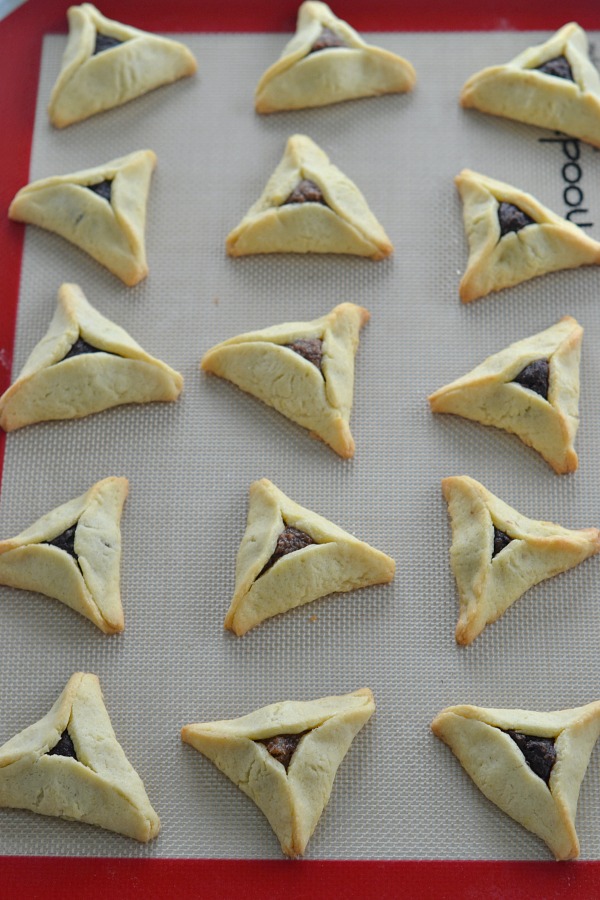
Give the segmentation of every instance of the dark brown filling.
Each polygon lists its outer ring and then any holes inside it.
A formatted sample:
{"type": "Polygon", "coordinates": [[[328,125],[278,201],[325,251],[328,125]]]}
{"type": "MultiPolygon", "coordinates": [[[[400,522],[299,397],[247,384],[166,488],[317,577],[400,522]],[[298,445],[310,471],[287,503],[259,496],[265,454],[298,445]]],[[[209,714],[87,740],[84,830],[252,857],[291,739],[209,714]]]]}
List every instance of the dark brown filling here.
{"type": "Polygon", "coordinates": [[[260,573],[258,577],[262,575],[269,569],[282,557],[312,544],[316,543],[309,535],[291,526],[286,526],[285,530],[278,536],[275,550],[260,573]]]}
{"type": "Polygon", "coordinates": [[[93,185],[88,185],[87,188],[106,200],[110,203],[111,202],[112,184],[112,180],[103,180],[103,181],[93,185]]]}
{"type": "Polygon", "coordinates": [[[513,539],[508,535],[494,526],[494,541],[493,546],[492,559],[500,553],[513,539]]]}
{"type": "Polygon", "coordinates": [[[99,53],[110,49],[123,43],[123,41],[107,35],[97,32],[93,56],[99,53]]]}
{"type": "Polygon", "coordinates": [[[296,734],[280,734],[266,740],[260,741],[266,748],[270,755],[283,765],[287,771],[294,753],[301,739],[308,731],[296,734]]]}
{"type": "Polygon", "coordinates": [[[61,362],[72,357],[91,353],[106,352],[89,344],[83,339],[80,336],[73,345],[68,352],[59,362],[61,362]]]}
{"type": "Polygon", "coordinates": [[[535,224],[535,220],[531,218],[518,207],[510,203],[500,202],[498,209],[498,217],[500,228],[500,238],[511,232],[517,232],[528,225],[535,224]]]}
{"type": "Polygon", "coordinates": [[[549,361],[546,359],[538,359],[527,365],[512,381],[539,394],[546,400],[548,399],[549,379],[549,361]]]}
{"type": "Polygon", "coordinates": [[[320,34],[311,47],[308,54],[323,50],[333,48],[347,47],[346,42],[337,34],[329,28],[324,27],[320,34]]]}
{"type": "Polygon", "coordinates": [[[562,55],[547,61],[540,66],[536,67],[537,70],[545,74],[564,79],[574,82],[572,71],[569,63],[565,56],[562,55]]]}
{"type": "Polygon", "coordinates": [[[43,542],[44,543],[54,546],[66,552],[77,561],[77,556],[74,545],[77,522],[74,525],[67,529],[52,540],[43,542]]]}
{"type": "Polygon", "coordinates": [[[527,763],[534,773],[548,785],[551,772],[557,756],[554,739],[529,735],[513,730],[506,730],[507,734],[513,739],[523,754],[527,763]]]}
{"type": "Polygon", "coordinates": [[[48,751],[47,755],[57,755],[69,757],[77,760],[76,752],[71,738],[67,730],[64,730],[57,744],[53,748],[48,751]]]}
{"type": "Polygon", "coordinates": [[[302,179],[296,186],[292,192],[285,201],[280,205],[295,204],[309,202],[319,203],[323,205],[327,205],[323,195],[318,185],[309,179],[302,179]]]}
{"type": "Polygon", "coordinates": [[[323,340],[316,338],[314,339],[298,340],[293,343],[284,345],[288,348],[292,350],[314,365],[320,371],[322,371],[321,366],[323,352],[322,349],[323,340]]]}

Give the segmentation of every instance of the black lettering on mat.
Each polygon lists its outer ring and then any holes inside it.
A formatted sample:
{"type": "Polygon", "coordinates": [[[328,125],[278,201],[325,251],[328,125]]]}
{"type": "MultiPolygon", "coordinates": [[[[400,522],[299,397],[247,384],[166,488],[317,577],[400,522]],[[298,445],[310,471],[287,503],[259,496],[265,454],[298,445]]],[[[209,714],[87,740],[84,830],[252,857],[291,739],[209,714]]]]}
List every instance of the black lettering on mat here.
{"type": "Polygon", "coordinates": [[[589,210],[583,206],[585,202],[583,189],[580,183],[583,175],[581,160],[581,143],[578,139],[572,138],[555,130],[555,137],[538,139],[540,143],[555,145],[560,148],[562,155],[561,159],[562,165],[560,171],[563,188],[563,200],[567,209],[565,218],[582,228],[593,228],[593,222],[585,221],[589,216],[589,210]]]}

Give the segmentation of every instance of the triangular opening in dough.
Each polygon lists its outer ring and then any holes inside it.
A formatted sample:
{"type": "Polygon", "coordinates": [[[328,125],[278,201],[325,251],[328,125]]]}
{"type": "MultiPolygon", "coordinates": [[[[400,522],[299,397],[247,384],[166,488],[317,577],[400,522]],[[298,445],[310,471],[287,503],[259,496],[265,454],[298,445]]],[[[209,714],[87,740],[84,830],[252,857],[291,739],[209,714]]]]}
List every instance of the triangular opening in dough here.
{"type": "Polygon", "coordinates": [[[391,255],[393,248],[383,229],[371,212],[363,196],[354,183],[330,162],[326,154],[309,138],[303,135],[294,135],[288,139],[284,155],[267,184],[263,193],[239,224],[227,237],[226,248],[230,256],[270,253],[334,253],[364,256],[379,260],[391,255]]]}
{"type": "Polygon", "coordinates": [[[442,479],[443,494],[448,504],[453,537],[450,555],[451,566],[458,588],[460,608],[455,638],[459,644],[469,644],[491,623],[495,621],[520,597],[534,585],[571,568],[600,551],[600,531],[595,528],[572,530],[546,521],[529,519],[506,504],[469,476],[455,476],[442,479]]]}
{"type": "Polygon", "coordinates": [[[595,743],[600,733],[600,701],[581,707],[546,713],[514,709],[489,709],[466,705],[447,708],[438,715],[431,725],[434,734],[446,743],[457,757],[463,767],[486,797],[515,820],[544,840],[558,860],[571,859],[579,856],[579,841],[574,828],[579,792],[595,743]]]}
{"type": "Polygon", "coordinates": [[[58,306],[47,333],[33,350],[17,379],[0,398],[0,426],[7,432],[41,421],[78,418],[123,404],[176,400],[183,386],[183,377],[164,363],[146,353],[126,331],[97,312],[86,299],[80,287],[73,284],[63,284],[58,291],[58,306]]]}
{"type": "Polygon", "coordinates": [[[64,690],[47,715],[15,736],[0,748],[0,806],[30,810],[41,814],[89,823],[146,842],[158,834],[160,822],[150,803],[141,780],[129,762],[115,735],[104,704],[98,679],[95,675],[78,672],[71,676],[64,690]]]}
{"type": "Polygon", "coordinates": [[[196,60],[187,47],[179,42],[152,34],[106,18],[90,3],[68,8],[69,39],[63,56],[61,70],[52,91],[48,110],[51,122],[57,127],[64,127],[122,104],[158,87],[194,73],[197,68],[196,60]]]}
{"type": "Polygon", "coordinates": [[[65,175],[51,177],[32,182],[17,193],[9,209],[9,217],[13,220],[35,225],[58,234],[87,253],[128,285],[135,285],[148,274],[145,247],[146,212],[151,176],[156,163],[156,157],[152,150],[142,150],[97,167],[65,175]]]}
{"type": "Polygon", "coordinates": [[[308,0],[299,7],[296,33],[284,49],[280,57],[262,76],[256,89],[255,99],[256,111],[262,113],[322,106],[346,100],[412,90],[416,80],[414,68],[408,61],[384,49],[367,44],[349,24],[335,16],[325,3],[308,0]]]}
{"type": "Polygon", "coordinates": [[[251,484],[247,525],[237,556],[235,592],[225,619],[225,627],[241,635],[268,618],[329,594],[392,581],[396,565],[390,557],[354,537],[326,519],[292,501],[268,480],[264,478],[251,484]]]}
{"type": "Polygon", "coordinates": [[[486,68],[472,75],[463,87],[460,100],[463,107],[474,107],[484,112],[558,131],[600,147],[600,75],[589,57],[587,35],[577,23],[568,23],[544,43],[527,49],[506,64],[486,68]]]}
{"type": "Polygon", "coordinates": [[[459,291],[462,302],[468,302],[543,274],[600,262],[600,244],[585,235],[581,228],[549,210],[528,193],[465,168],[455,179],[463,204],[464,225],[469,247],[469,258],[467,268],[460,283],[459,291]]]}
{"type": "Polygon", "coordinates": [[[35,591],[61,601],[87,618],[108,635],[125,629],[120,594],[120,571],[121,549],[120,518],[128,490],[128,482],[126,478],[110,477],[96,483],[84,494],[54,509],[17,536],[0,542],[0,584],[25,590],[35,591]]]}
{"type": "Polygon", "coordinates": [[[508,431],[519,436],[524,443],[538,451],[558,474],[577,470],[578,460],[573,444],[578,426],[580,352],[583,330],[574,318],[566,316],[553,326],[540,333],[513,344],[491,356],[469,373],[433,393],[428,399],[433,412],[454,414],[508,431]]]}
{"type": "Polygon", "coordinates": [[[240,335],[217,345],[206,353],[201,364],[204,370],[224,378],[261,400],[327,443],[343,458],[354,456],[354,442],[349,425],[353,399],[354,359],[358,346],[360,329],[368,321],[369,313],[364,308],[345,302],[333,309],[329,314],[310,322],[292,322],[240,335]]]}
{"type": "Polygon", "coordinates": [[[208,758],[254,801],[267,818],[278,838],[284,853],[292,857],[302,855],[329,799],[336,773],[355,736],[375,710],[372,692],[366,688],[343,696],[326,697],[313,701],[285,701],[268,706],[236,719],[188,725],[182,729],[182,739],[208,758]]]}

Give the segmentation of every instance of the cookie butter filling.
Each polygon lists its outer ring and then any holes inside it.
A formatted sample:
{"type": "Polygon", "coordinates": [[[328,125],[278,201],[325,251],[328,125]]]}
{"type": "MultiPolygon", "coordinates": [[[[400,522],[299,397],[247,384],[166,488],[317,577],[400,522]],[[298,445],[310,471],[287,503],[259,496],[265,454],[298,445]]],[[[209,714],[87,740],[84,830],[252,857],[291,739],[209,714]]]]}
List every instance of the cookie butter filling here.
{"type": "Polygon", "coordinates": [[[105,34],[97,32],[93,56],[99,53],[113,48],[123,43],[123,41],[105,34]]]}
{"type": "Polygon", "coordinates": [[[494,526],[494,537],[492,559],[496,557],[513,539],[507,534],[494,526]]]}
{"type": "Polygon", "coordinates": [[[63,361],[76,356],[92,353],[107,352],[99,349],[86,342],[83,338],[79,337],[71,347],[68,352],[59,362],[63,361]]]}
{"type": "Polygon", "coordinates": [[[536,70],[548,75],[568,80],[574,82],[572,71],[569,63],[565,56],[563,55],[549,60],[536,68],[536,70]]]}
{"type": "Polygon", "coordinates": [[[322,357],[323,353],[322,348],[323,340],[316,338],[314,339],[300,339],[290,344],[283,345],[298,354],[311,363],[322,373],[322,357]]]}
{"type": "Polygon", "coordinates": [[[500,227],[500,239],[510,232],[517,232],[529,225],[536,224],[535,221],[514,204],[505,202],[501,202],[498,207],[498,219],[500,227]]]}
{"type": "Polygon", "coordinates": [[[329,28],[324,27],[320,34],[312,45],[309,51],[309,54],[323,50],[348,46],[342,37],[341,37],[329,28]]]}
{"type": "Polygon", "coordinates": [[[87,188],[106,200],[110,203],[111,202],[112,184],[112,180],[103,180],[103,181],[93,185],[88,185],[87,188]]]}
{"type": "Polygon", "coordinates": [[[48,751],[46,755],[58,755],[72,758],[76,760],[78,759],[72,740],[66,728],[62,733],[58,742],[55,746],[48,751]]]}
{"type": "Polygon", "coordinates": [[[516,383],[537,393],[546,400],[548,399],[549,379],[549,361],[546,359],[538,359],[527,365],[513,380],[516,383]]]}
{"type": "Polygon", "coordinates": [[[297,734],[284,734],[276,735],[268,739],[259,741],[265,746],[270,755],[283,765],[286,771],[287,771],[294,753],[295,752],[302,737],[309,732],[305,731],[297,734]]]}
{"type": "Polygon", "coordinates": [[[282,557],[312,544],[316,543],[309,535],[291,526],[286,526],[285,530],[278,536],[275,550],[260,573],[258,577],[262,575],[269,569],[282,557]]]}
{"type": "Polygon", "coordinates": [[[77,556],[74,545],[77,523],[76,523],[53,539],[48,541],[42,542],[50,545],[55,546],[59,549],[64,551],[74,558],[77,563],[77,556]]]}
{"type": "Polygon", "coordinates": [[[301,203],[312,202],[319,203],[323,205],[327,205],[320,188],[316,183],[308,179],[302,179],[296,186],[292,192],[288,197],[281,205],[296,204],[301,203]]]}
{"type": "Polygon", "coordinates": [[[534,773],[548,785],[551,772],[557,757],[554,739],[530,735],[509,729],[505,731],[517,745],[523,754],[528,765],[534,773]]]}

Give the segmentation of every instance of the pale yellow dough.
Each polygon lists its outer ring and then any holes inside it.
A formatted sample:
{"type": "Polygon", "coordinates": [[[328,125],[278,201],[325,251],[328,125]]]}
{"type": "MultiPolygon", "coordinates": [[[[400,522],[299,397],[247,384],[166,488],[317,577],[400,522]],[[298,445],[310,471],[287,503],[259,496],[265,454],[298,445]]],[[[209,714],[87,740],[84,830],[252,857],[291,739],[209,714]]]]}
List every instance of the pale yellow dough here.
{"type": "Polygon", "coordinates": [[[240,636],[266,619],[334,592],[343,592],[370,585],[389,582],[394,578],[395,564],[391,558],[351,535],[328,520],[292,501],[269,480],[264,478],[251,484],[247,525],[237,556],[235,592],[225,619],[225,626],[240,636]],[[262,574],[263,569],[275,551],[278,537],[286,527],[292,527],[309,535],[315,543],[284,555],[262,574]]]}
{"type": "Polygon", "coordinates": [[[145,247],[146,212],[151,176],[156,163],[156,156],[152,150],[141,150],[92,168],[65,175],[51,177],[32,182],[17,193],[9,208],[9,217],[13,220],[35,225],[57,234],[87,253],[129,286],[135,285],[148,275],[145,247]],[[89,188],[105,181],[111,182],[111,197],[110,202],[89,188]]]}
{"type": "Polygon", "coordinates": [[[296,34],[286,46],[279,59],[262,76],[256,89],[255,99],[256,111],[262,113],[322,106],[346,100],[412,90],[416,80],[414,68],[407,60],[381,48],[367,44],[349,24],[335,16],[325,3],[307,0],[299,8],[296,34]],[[311,53],[312,46],[319,37],[323,29],[327,29],[343,40],[346,46],[324,49],[311,53]]]}
{"type": "Polygon", "coordinates": [[[354,378],[354,359],[358,346],[360,329],[369,320],[369,313],[363,308],[350,303],[344,303],[336,307],[328,314],[314,321],[287,323],[231,338],[208,351],[202,361],[202,369],[226,379],[274,408],[324,441],[344,458],[353,457],[355,444],[350,431],[349,420],[352,407],[354,378]],[[321,369],[285,345],[298,340],[322,340],[322,358],[321,369]]]}
{"type": "Polygon", "coordinates": [[[442,488],[451,520],[453,539],[450,554],[451,567],[457,584],[460,608],[455,638],[459,644],[470,644],[489,624],[494,622],[531,587],[577,565],[600,551],[600,531],[595,528],[572,530],[550,522],[530,519],[509,506],[474,479],[467,476],[455,476],[442,479],[442,488]],[[494,528],[512,539],[494,556],[494,528]]]}
{"type": "Polygon", "coordinates": [[[294,135],[288,139],[284,155],[268,182],[262,195],[226,239],[227,254],[234,257],[251,254],[276,253],[334,253],[364,256],[377,260],[383,259],[392,253],[393,247],[383,229],[371,212],[363,196],[354,183],[330,162],[326,154],[306,135],[294,135]],[[325,205],[318,202],[284,203],[301,180],[310,180],[318,186],[325,200],[325,205]]]}
{"type": "Polygon", "coordinates": [[[579,423],[579,373],[580,353],[583,330],[574,318],[566,316],[553,326],[542,332],[518,342],[491,356],[469,373],[436,391],[428,399],[433,412],[454,414],[508,431],[519,436],[523,442],[537,450],[559,475],[577,470],[578,460],[573,444],[579,423]],[[549,363],[548,399],[533,390],[523,386],[514,380],[529,364],[542,359],[549,363]]]}
{"type": "Polygon", "coordinates": [[[64,283],[58,291],[58,306],[47,333],[35,347],[17,379],[0,398],[0,426],[8,432],[34,423],[51,420],[78,418],[126,403],[140,403],[154,401],[174,401],[180,394],[183,384],[182,376],[144,351],[124,329],[104,317],[91,306],[78,285],[64,283]],[[79,337],[102,352],[82,354],[64,359],[79,337]]]}
{"type": "Polygon", "coordinates": [[[463,303],[471,301],[546,273],[600,263],[600,244],[585,235],[580,227],[554,213],[529,194],[507,184],[465,169],[455,179],[463,204],[464,225],[469,247],[468,265],[460,283],[459,292],[463,303]],[[500,202],[513,204],[535,222],[501,237],[498,210],[500,202]]]}
{"type": "Polygon", "coordinates": [[[286,701],[273,704],[236,719],[187,725],[182,730],[182,738],[209,759],[254,801],[267,818],[279,840],[284,854],[293,857],[302,855],[329,799],[336,773],[354,738],[375,711],[373,694],[367,687],[346,695],[327,697],[312,701],[286,701]],[[262,741],[278,735],[298,734],[305,732],[293,754],[288,769],[269,753],[262,741]]]}
{"type": "Polygon", "coordinates": [[[558,131],[600,147],[600,75],[589,57],[587,35],[580,26],[572,22],[564,26],[544,43],[527,49],[506,64],[486,68],[472,75],[463,87],[460,99],[462,107],[473,107],[484,112],[558,131]],[[537,71],[538,67],[558,57],[565,57],[570,65],[574,81],[537,71]]]}
{"type": "Polygon", "coordinates": [[[69,37],[62,61],[61,70],[52,91],[48,111],[51,123],[61,128],[127,102],[158,87],[194,73],[197,68],[196,60],[187,47],[179,42],[152,34],[106,18],[90,2],[68,8],[69,37]],[[118,45],[94,54],[97,33],[123,42],[118,45]]]}
{"type": "Polygon", "coordinates": [[[128,491],[127,478],[110,477],[97,482],[84,494],[52,510],[15,537],[0,542],[0,583],[16,588],[38,592],[61,601],[90,620],[103,632],[110,634],[123,631],[124,621],[120,592],[121,537],[120,528],[121,513],[128,491]],[[49,543],[75,525],[74,546],[77,559],[65,550],[49,543]]]}
{"type": "Polygon", "coordinates": [[[497,709],[463,705],[446,708],[436,717],[431,726],[434,734],[446,743],[457,757],[465,770],[485,796],[516,821],[543,839],[558,860],[575,859],[579,854],[579,842],[575,829],[575,821],[580,788],[595,744],[600,732],[600,701],[580,707],[552,712],[541,712],[516,709],[497,709]],[[530,768],[522,751],[507,730],[519,732],[528,736],[554,739],[556,758],[550,773],[548,784],[530,768]]]}
{"type": "Polygon", "coordinates": [[[92,674],[77,672],[69,680],[64,690],[47,715],[15,736],[0,748],[0,806],[30,810],[37,813],[92,824],[144,842],[156,837],[160,828],[159,818],[152,807],[140,778],[129,762],[115,735],[104,704],[98,678],[92,674]],[[77,758],[48,754],[56,745],[66,730],[72,741],[77,758]]]}

